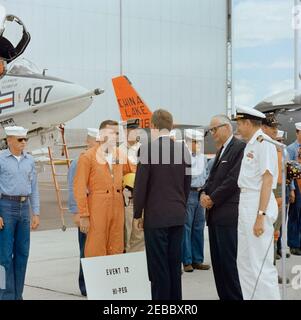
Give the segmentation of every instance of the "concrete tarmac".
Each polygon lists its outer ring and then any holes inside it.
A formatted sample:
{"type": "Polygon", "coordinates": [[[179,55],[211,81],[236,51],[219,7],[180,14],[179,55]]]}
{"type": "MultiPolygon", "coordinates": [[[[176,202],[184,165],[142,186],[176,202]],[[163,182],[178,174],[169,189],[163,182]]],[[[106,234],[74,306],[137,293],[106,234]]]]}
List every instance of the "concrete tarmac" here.
{"type": "MultiPolygon", "coordinates": [[[[68,228],[65,233],[59,229],[32,232],[31,237],[31,249],[29,263],[28,265],[24,295],[24,300],[81,300],[87,298],[81,297],[78,287],[79,256],[77,238],[77,228],[68,228]]],[[[191,273],[184,273],[182,277],[183,289],[183,300],[217,300],[218,296],[215,288],[215,284],[212,269],[208,271],[195,270],[191,273]]],[[[295,275],[291,272],[293,266],[301,264],[301,257],[291,256],[287,261],[287,268],[288,276],[291,282],[295,275]]],[[[288,298],[292,300],[301,300],[301,289],[297,290],[292,289],[291,284],[287,286],[288,298]]],[[[205,230],[205,262],[211,264],[210,258],[207,227],[205,230]]],[[[46,219],[51,225],[55,225],[56,222],[52,219],[46,219]]],[[[278,270],[281,264],[278,261],[278,270]]]]}
{"type": "MultiPolygon", "coordinates": [[[[38,231],[32,232],[31,237],[31,249],[26,278],[26,282],[24,296],[24,300],[76,300],[87,299],[80,295],[78,286],[79,252],[77,238],[77,230],[74,226],[72,219],[72,215],[66,211],[64,215],[65,224],[67,229],[64,233],[61,228],[63,224],[61,218],[51,173],[50,166],[45,166],[39,175],[39,181],[41,201],[41,224],[38,231]]],[[[217,300],[218,296],[216,290],[212,268],[207,271],[194,270],[192,273],[184,273],[182,277],[183,289],[183,298],[186,300],[217,300]]],[[[300,289],[296,290],[291,287],[292,279],[297,276],[292,273],[292,267],[299,265],[301,270],[301,257],[291,256],[287,261],[287,273],[291,283],[287,286],[288,298],[294,300],[301,300],[301,284],[299,275],[299,285],[300,289]]],[[[63,204],[66,208],[68,194],[66,177],[59,177],[60,185],[63,189],[61,193],[63,204]]],[[[207,228],[205,230],[205,263],[211,264],[207,228]]],[[[67,173],[66,166],[61,166],[57,168],[59,173],[67,173]]],[[[71,151],[71,157],[74,158],[79,154],[80,150],[71,151]]],[[[277,267],[280,271],[280,261],[277,261],[277,267]]]]}

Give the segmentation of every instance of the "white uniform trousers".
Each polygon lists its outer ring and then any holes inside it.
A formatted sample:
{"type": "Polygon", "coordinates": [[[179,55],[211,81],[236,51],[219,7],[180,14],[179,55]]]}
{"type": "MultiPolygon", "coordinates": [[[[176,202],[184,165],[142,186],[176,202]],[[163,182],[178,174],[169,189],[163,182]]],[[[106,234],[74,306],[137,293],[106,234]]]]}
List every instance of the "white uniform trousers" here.
{"type": "Polygon", "coordinates": [[[242,190],[240,196],[238,226],[238,249],[237,264],[240,282],[244,300],[280,300],[280,293],[278,283],[278,273],[276,268],[273,264],[274,254],[274,230],[273,223],[275,222],[278,212],[277,204],[273,192],[271,196],[267,210],[264,223],[265,233],[259,237],[256,237],[253,232],[253,228],[256,220],[260,197],[260,191],[242,190]],[[258,282],[256,287],[257,278],[258,282]],[[254,289],[255,291],[253,296],[254,289]]]}

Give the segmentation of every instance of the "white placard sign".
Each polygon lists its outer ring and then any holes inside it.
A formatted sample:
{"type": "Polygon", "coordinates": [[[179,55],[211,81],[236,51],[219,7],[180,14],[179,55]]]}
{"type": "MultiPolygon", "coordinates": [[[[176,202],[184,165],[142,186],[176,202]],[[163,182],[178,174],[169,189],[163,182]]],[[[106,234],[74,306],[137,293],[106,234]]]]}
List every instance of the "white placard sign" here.
{"type": "Polygon", "coordinates": [[[91,300],[151,300],[151,288],[148,276],[145,250],[144,252],[131,253],[81,259],[84,275],[88,299],[91,300]]]}

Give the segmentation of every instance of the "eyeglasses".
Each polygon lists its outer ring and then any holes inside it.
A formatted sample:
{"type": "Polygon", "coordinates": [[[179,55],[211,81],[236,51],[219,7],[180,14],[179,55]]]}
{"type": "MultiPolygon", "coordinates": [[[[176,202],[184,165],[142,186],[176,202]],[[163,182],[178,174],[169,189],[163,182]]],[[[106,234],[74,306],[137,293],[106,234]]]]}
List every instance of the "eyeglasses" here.
{"type": "Polygon", "coordinates": [[[23,141],[27,142],[28,140],[28,138],[18,138],[17,141],[19,142],[23,142],[23,141]]]}
{"type": "Polygon", "coordinates": [[[220,127],[226,126],[226,124],[222,124],[217,126],[216,126],[209,129],[209,131],[211,134],[215,134],[220,127]]]}

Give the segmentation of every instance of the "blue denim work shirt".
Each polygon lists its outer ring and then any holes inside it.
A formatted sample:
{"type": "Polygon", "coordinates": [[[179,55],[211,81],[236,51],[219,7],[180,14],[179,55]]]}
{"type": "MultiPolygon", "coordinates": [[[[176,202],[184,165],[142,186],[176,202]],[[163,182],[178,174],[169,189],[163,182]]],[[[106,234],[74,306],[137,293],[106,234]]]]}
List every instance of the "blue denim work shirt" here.
{"type": "Polygon", "coordinates": [[[16,159],[8,148],[0,153],[0,193],[11,196],[28,196],[30,201],[31,208],[34,215],[39,215],[40,211],[40,201],[37,178],[37,175],[35,167],[34,158],[30,155],[25,152],[22,153],[20,161],[16,159]]]}

